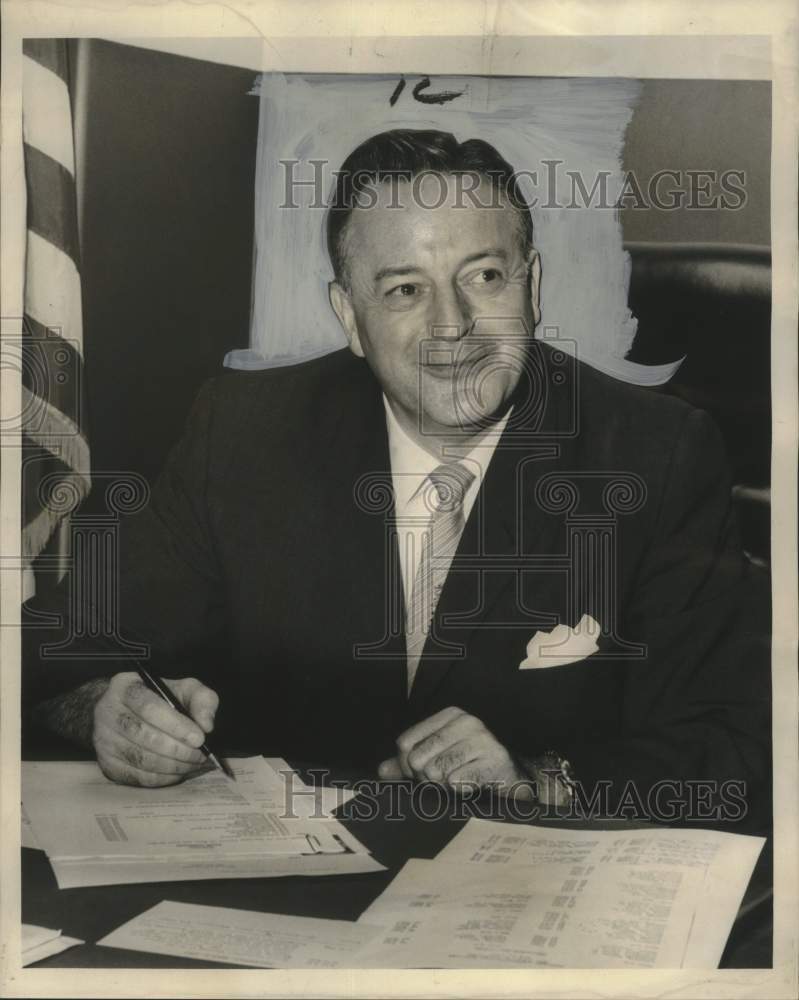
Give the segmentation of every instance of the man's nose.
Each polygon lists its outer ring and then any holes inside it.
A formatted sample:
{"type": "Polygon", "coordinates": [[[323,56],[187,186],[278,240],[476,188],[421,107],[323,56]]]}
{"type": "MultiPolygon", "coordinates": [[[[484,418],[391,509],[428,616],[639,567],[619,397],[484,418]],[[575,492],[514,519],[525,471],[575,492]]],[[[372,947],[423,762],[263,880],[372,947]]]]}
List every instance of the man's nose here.
{"type": "Polygon", "coordinates": [[[457,288],[447,288],[437,291],[434,302],[434,313],[432,318],[431,327],[432,336],[450,340],[462,338],[470,328],[472,319],[468,304],[460,294],[457,288]]]}

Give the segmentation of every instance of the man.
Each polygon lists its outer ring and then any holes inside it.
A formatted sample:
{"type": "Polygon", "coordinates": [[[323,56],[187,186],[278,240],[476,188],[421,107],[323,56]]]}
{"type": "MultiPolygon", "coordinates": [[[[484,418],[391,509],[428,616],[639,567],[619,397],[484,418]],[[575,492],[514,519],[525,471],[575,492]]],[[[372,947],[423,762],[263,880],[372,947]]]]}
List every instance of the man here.
{"type": "Polygon", "coordinates": [[[31,672],[37,718],[52,729],[94,747],[103,772],[115,781],[157,786],[180,780],[204,764],[197,747],[213,728],[218,746],[284,755],[323,764],[346,760],[387,778],[405,776],[456,785],[465,780],[510,791],[554,768],[565,777],[553,794],[567,795],[572,774],[589,790],[609,781],[616,796],[632,782],[642,795],[664,781],[707,780],[765,784],[768,679],[741,630],[747,587],[732,521],[720,436],[707,416],[676,400],[617,383],[533,338],[543,271],[532,241],[532,220],[517,191],[511,167],[488,144],[436,132],[395,131],[374,137],[354,151],[342,168],[328,222],[328,244],[335,275],[329,298],[351,348],[287,370],[224,374],[205,387],[147,508],[124,525],[120,597],[122,632],[146,638],[155,668],[166,677],[193,718],[181,718],[113,661],[31,672]]]}

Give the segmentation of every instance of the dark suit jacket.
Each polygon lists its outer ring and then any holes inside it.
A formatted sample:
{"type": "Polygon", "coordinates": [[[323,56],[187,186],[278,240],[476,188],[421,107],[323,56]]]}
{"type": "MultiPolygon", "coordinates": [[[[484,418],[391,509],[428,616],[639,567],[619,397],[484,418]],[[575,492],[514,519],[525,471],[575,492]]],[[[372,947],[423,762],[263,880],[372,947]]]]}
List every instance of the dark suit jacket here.
{"type": "MultiPolygon", "coordinates": [[[[345,350],[302,365],[253,373],[227,372],[205,386],[147,507],[123,524],[119,590],[121,625],[150,641],[156,668],[166,676],[200,675],[221,694],[217,741],[223,746],[318,761],[356,761],[369,768],[393,752],[394,740],[409,724],[453,704],[477,716],[512,750],[528,757],[551,747],[569,757],[583,781],[635,779],[643,790],[662,779],[742,779],[758,787],[767,781],[769,676],[766,659],[746,620],[748,585],[731,515],[729,489],[721,439],[710,418],[677,400],[619,383],[536,341],[528,378],[485,478],[435,613],[435,640],[428,643],[410,700],[406,696],[402,594],[392,529],[391,478],[381,391],[366,364],[345,350]],[[576,622],[587,612],[604,626],[598,653],[578,663],[520,671],[532,633],[576,622]]],[[[31,700],[125,666],[94,661],[38,668],[31,654],[27,668],[31,700]]]]}

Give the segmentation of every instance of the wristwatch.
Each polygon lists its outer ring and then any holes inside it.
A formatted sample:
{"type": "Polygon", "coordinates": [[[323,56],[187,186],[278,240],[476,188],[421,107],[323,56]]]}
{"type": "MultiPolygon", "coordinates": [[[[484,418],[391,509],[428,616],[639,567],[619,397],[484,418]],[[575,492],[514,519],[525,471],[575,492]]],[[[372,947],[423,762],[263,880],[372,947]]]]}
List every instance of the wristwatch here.
{"type": "Polygon", "coordinates": [[[541,804],[558,806],[569,805],[574,797],[576,781],[571,763],[561,754],[554,750],[546,750],[538,756],[525,762],[536,782],[538,799],[541,804]]]}

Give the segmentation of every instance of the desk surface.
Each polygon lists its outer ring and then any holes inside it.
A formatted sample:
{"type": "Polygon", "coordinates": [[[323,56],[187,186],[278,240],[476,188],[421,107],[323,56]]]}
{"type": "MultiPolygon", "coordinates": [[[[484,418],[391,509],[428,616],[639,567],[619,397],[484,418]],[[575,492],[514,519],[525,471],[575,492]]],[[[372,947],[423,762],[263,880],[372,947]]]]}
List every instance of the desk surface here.
{"type": "MultiPolygon", "coordinates": [[[[213,880],[122,885],[59,890],[44,852],[22,849],[22,921],[61,929],[63,933],[88,942],[42,961],[35,967],[110,968],[223,968],[215,963],[101,947],[93,944],[113,929],[165,899],[175,901],[314,917],[353,920],[380,894],[410,857],[433,858],[465,823],[464,809],[485,809],[478,804],[442,807],[439,793],[415,798],[416,810],[407,809],[410,796],[393,790],[376,795],[377,815],[369,819],[346,819],[347,807],[338,812],[342,821],[388,870],[382,872],[340,876],[213,880]],[[418,812],[422,811],[432,818],[424,819],[418,812]]],[[[764,968],[772,966],[772,852],[770,839],[762,852],[722,958],[721,968],[764,968]]],[[[590,828],[617,829],[644,825],[621,822],[585,823],[539,820],[548,825],[590,828]]],[[[489,817],[513,821],[498,814],[489,817]]]]}

